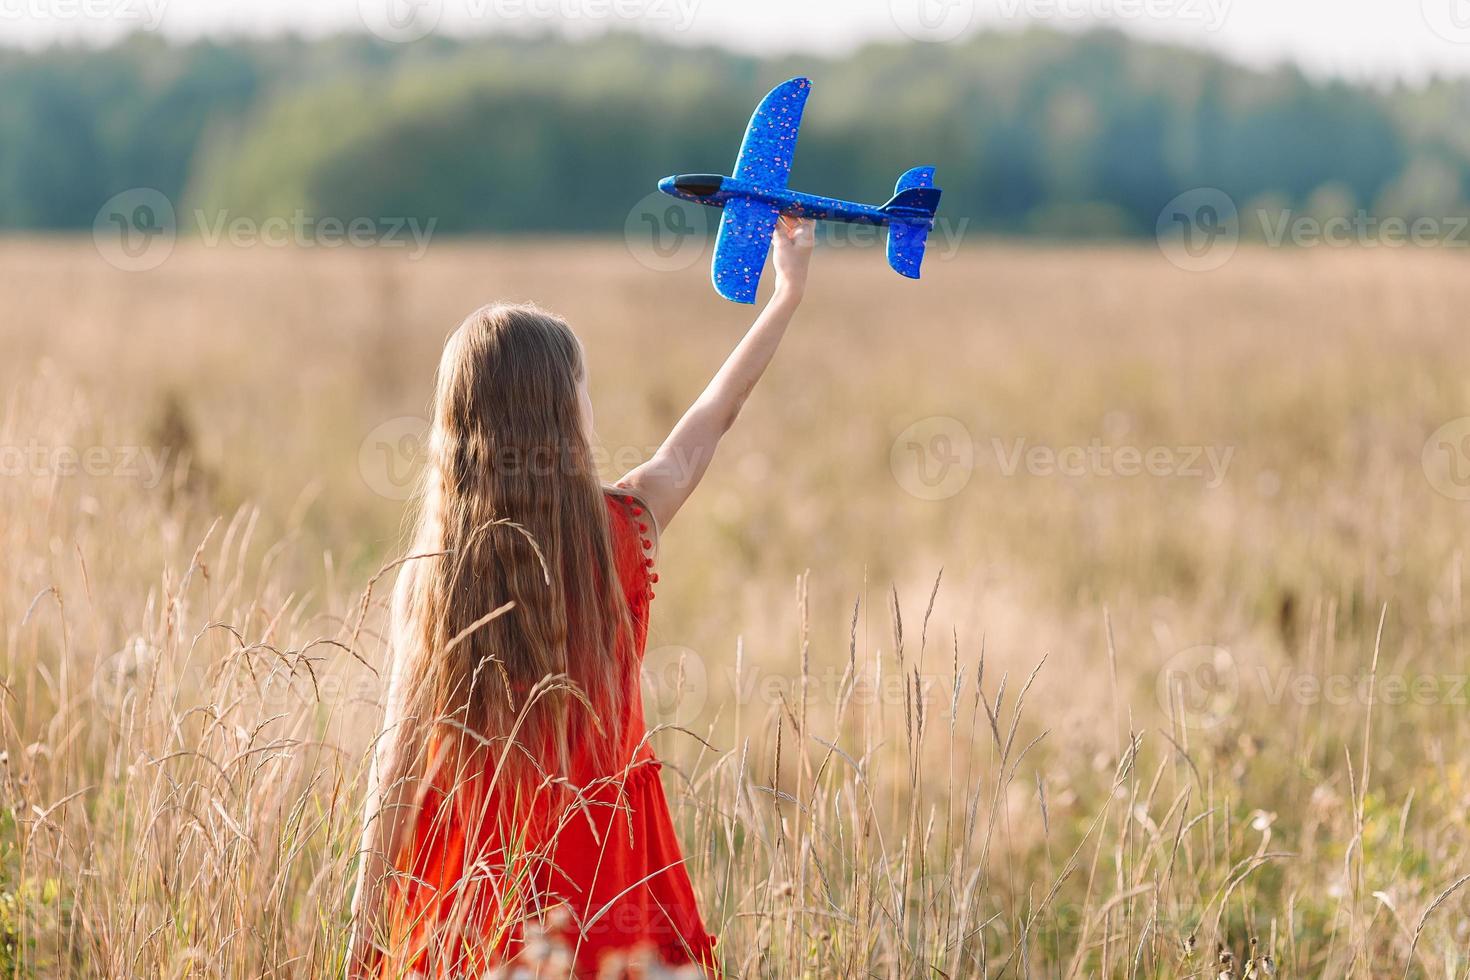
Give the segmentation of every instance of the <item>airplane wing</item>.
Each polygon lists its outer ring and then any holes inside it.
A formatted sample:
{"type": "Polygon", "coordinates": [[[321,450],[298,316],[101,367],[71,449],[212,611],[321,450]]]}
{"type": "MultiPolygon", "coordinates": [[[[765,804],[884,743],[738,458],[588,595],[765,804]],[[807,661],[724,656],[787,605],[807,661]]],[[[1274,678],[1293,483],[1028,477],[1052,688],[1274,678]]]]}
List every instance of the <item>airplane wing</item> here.
{"type": "Polygon", "coordinates": [[[766,187],[779,188],[787,185],[804,106],[811,89],[810,80],[804,77],[795,77],[774,88],[759,104],[749,122],[735,166],[733,176],[766,187]]]}
{"type": "MultiPolygon", "coordinates": [[[[776,87],[762,100],[751,117],[734,169],[734,177],[767,188],[784,188],[787,184],[802,114],[811,86],[809,78],[795,77],[776,87]]],[[[734,197],[725,204],[712,267],[712,277],[717,293],[734,302],[753,304],[779,213],[773,206],[744,197],[734,197]]]]}
{"type": "Polygon", "coordinates": [[[753,303],[779,215],[775,207],[746,197],[735,197],[726,203],[716,242],[712,271],[713,286],[721,296],[734,302],[753,303]]]}

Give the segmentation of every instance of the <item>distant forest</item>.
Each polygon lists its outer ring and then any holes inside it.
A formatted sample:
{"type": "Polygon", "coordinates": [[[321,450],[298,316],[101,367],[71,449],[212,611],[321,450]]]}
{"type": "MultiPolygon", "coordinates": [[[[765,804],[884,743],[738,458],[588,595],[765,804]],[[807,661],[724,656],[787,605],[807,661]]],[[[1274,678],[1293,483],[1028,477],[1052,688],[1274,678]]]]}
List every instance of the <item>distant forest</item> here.
{"type": "Polygon", "coordinates": [[[795,188],[869,201],[886,200],[898,173],[916,164],[936,164],[947,214],[989,233],[1112,238],[1151,233],[1164,202],[1193,187],[1220,187],[1244,208],[1265,205],[1313,213],[1443,217],[1464,212],[1470,169],[1470,81],[1441,81],[1423,87],[1376,89],[1312,79],[1293,69],[1251,70],[1192,49],[1146,43],[1109,31],[1075,34],[1035,30],[1023,33],[984,33],[962,43],[871,46],[840,59],[786,57],[766,60],[618,34],[577,42],[554,38],[431,39],[400,46],[359,37],[179,44],[140,34],[105,48],[0,49],[0,229],[86,229],[109,196],[136,187],[157,188],[180,206],[242,215],[391,216],[431,221],[443,232],[604,232],[621,230],[633,204],[670,172],[729,172],[749,111],[768,86],[794,74],[810,74],[815,84],[791,180],[795,188]]]}

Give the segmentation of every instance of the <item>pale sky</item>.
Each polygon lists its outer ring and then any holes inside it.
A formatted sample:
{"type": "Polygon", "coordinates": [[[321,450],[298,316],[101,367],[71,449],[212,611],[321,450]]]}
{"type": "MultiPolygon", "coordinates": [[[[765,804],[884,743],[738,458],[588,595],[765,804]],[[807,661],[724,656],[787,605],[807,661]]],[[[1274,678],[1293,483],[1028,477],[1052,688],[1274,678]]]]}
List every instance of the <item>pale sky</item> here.
{"type": "Polygon", "coordinates": [[[1261,66],[1291,59],[1314,75],[1383,80],[1420,80],[1432,73],[1470,75],[1470,0],[0,0],[0,41],[33,46],[64,38],[101,43],[129,29],[148,28],[176,37],[291,31],[311,35],[364,28],[402,36],[431,29],[447,33],[560,28],[579,34],[616,27],[654,32],[677,41],[715,42],[756,54],[807,50],[836,54],[867,40],[946,42],[971,30],[995,27],[1013,29],[1036,23],[1076,30],[1102,23],[1136,34],[1215,49],[1238,61],[1261,66]]]}

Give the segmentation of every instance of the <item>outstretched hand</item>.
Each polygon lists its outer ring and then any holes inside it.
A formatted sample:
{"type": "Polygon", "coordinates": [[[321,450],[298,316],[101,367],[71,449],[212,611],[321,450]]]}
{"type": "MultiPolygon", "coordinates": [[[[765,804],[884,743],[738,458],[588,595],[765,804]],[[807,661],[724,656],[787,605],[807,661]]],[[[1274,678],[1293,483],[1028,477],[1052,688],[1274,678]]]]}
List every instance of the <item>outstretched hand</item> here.
{"type": "Polygon", "coordinates": [[[815,222],[811,219],[797,219],[782,214],[773,235],[772,261],[776,274],[776,289],[790,291],[798,295],[804,291],[810,259],[815,245],[815,222]]]}
{"type": "Polygon", "coordinates": [[[802,298],[814,242],[814,221],[782,217],[772,236],[772,259],[776,274],[776,290],[758,318],[698,398],[685,413],[651,459],[627,473],[619,483],[641,494],[658,527],[664,529],[702,478],[721,439],[735,421],[744,402],[768,366],[802,298]]]}

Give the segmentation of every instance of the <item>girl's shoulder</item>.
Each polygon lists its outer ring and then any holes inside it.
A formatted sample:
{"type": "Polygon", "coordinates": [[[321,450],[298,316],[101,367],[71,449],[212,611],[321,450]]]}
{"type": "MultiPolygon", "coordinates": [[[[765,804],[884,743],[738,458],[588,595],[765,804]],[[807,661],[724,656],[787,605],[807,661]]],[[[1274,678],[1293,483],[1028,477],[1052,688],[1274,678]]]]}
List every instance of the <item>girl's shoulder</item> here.
{"type": "Polygon", "coordinates": [[[609,506],[611,528],[615,538],[636,542],[637,550],[650,568],[657,552],[659,536],[659,530],[656,520],[641,495],[635,490],[623,484],[604,485],[604,494],[609,506]]]}

